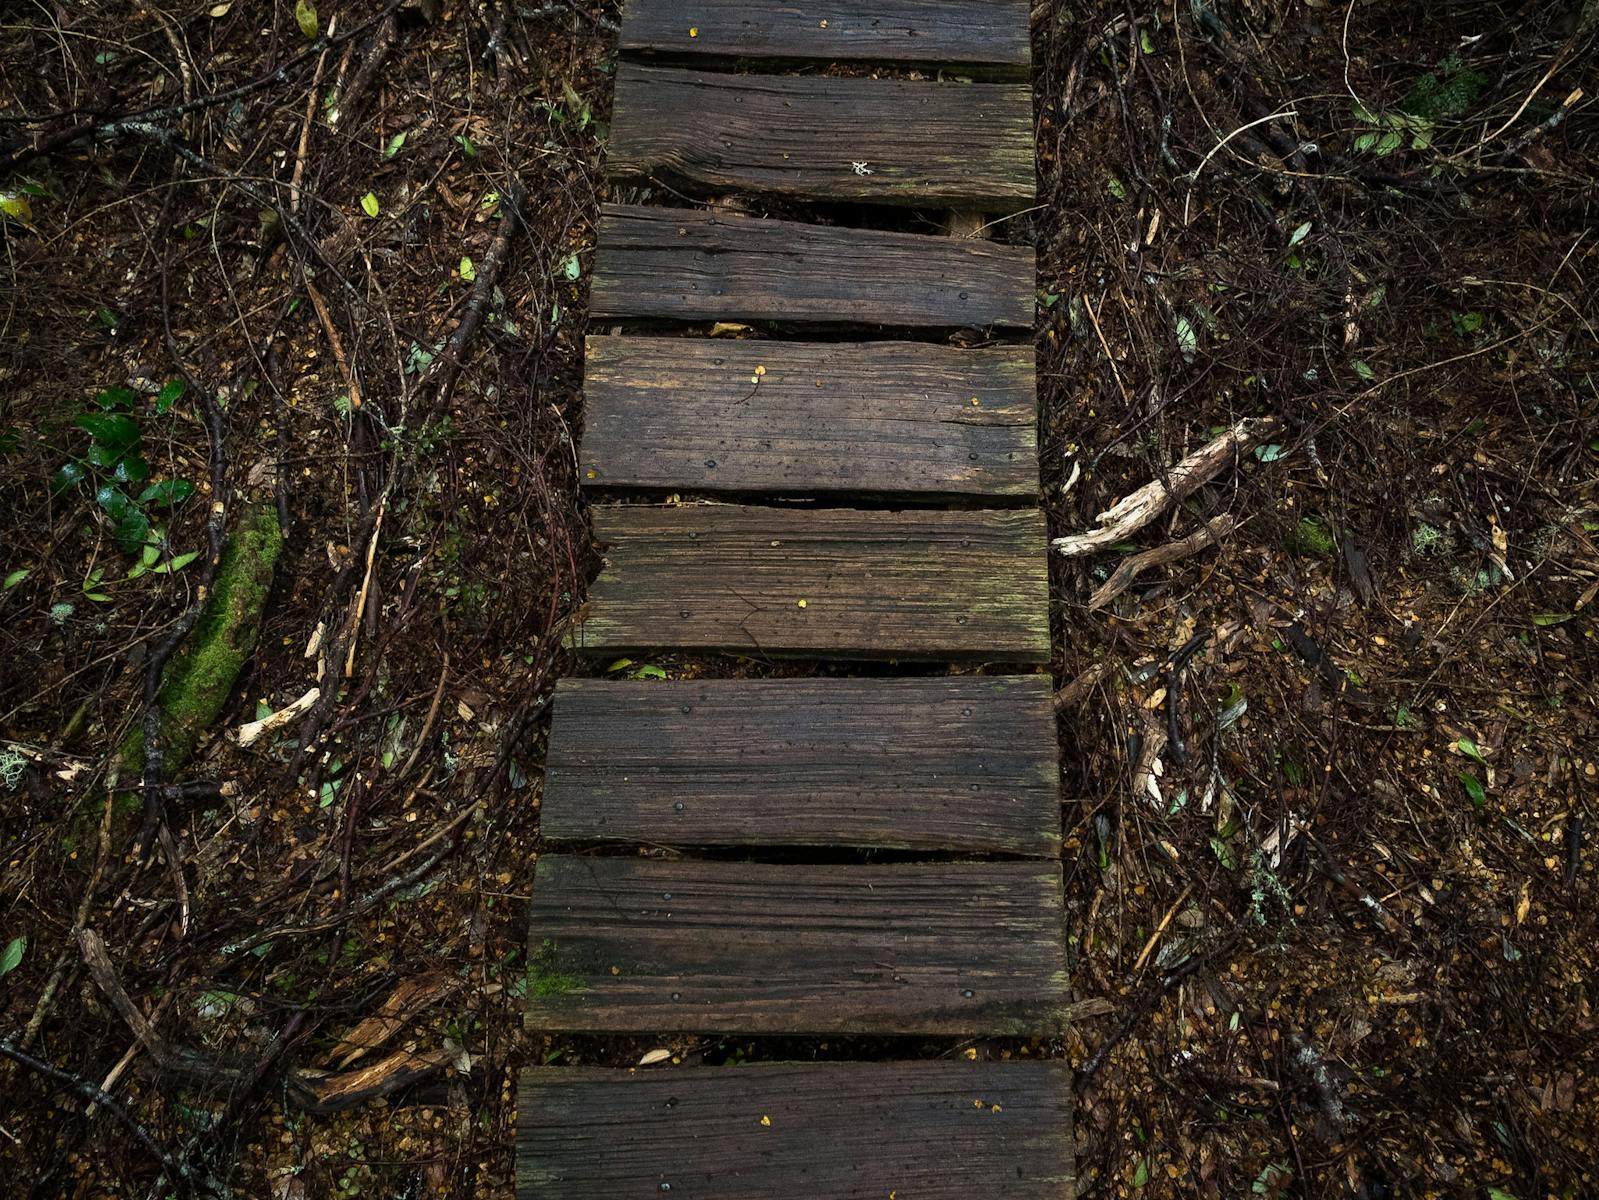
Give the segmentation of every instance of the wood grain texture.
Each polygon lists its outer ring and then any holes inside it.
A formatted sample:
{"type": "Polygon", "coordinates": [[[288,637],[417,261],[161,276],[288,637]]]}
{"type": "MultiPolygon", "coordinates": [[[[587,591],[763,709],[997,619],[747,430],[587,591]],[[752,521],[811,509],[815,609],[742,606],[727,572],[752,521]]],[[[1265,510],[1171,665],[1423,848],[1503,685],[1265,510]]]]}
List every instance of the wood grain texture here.
{"type": "Polygon", "coordinates": [[[1030,62],[1030,19],[1026,0],[854,0],[849,6],[796,4],[789,0],[698,0],[688,8],[679,0],[625,0],[619,45],[624,52],[656,52],[685,56],[770,59],[780,61],[867,61],[898,64],[965,64],[996,67],[1023,75],[1030,62]]]}
{"type": "Polygon", "coordinates": [[[1031,346],[965,350],[907,342],[821,343],[591,336],[587,341],[582,466],[586,486],[784,495],[873,494],[933,499],[970,496],[1030,503],[1038,492],[1035,379],[1031,346]]]}
{"type": "Polygon", "coordinates": [[[606,562],[572,635],[574,648],[600,654],[660,649],[689,652],[852,658],[1043,663],[1049,661],[1048,580],[1043,517],[1036,511],[912,511],[804,510],[727,505],[629,506],[594,507],[592,522],[606,562]]]}
{"type": "Polygon", "coordinates": [[[1059,856],[1060,808],[1058,753],[1050,680],[1042,675],[986,677],[649,681],[563,680],[556,688],[540,820],[545,839],[681,845],[809,845],[1059,856]]]}
{"type": "Polygon", "coordinates": [[[590,300],[591,314],[598,319],[719,320],[788,323],[811,326],[878,326],[945,329],[971,326],[1031,329],[1034,315],[1034,251],[987,241],[771,220],[691,209],[606,204],[600,224],[590,300]]]}
{"type": "Polygon", "coordinates": [[[1025,84],[968,84],[922,80],[728,74],[623,63],[616,73],[613,130],[607,146],[607,174],[619,180],[652,179],[708,191],[749,191],[822,201],[974,208],[997,213],[1014,212],[1034,203],[1035,178],[1031,88],[1025,84]]]}
{"type": "Polygon", "coordinates": [[[705,1200],[988,1200],[1072,1200],[1074,1185],[1071,1076],[1061,1062],[968,1063],[931,1061],[906,1063],[757,1064],[737,1068],[699,1067],[645,1071],[533,1068],[524,1073],[518,1104],[517,1165],[520,1200],[659,1200],[663,1196],[705,1200]]]}
{"type": "Polygon", "coordinates": [[[651,1032],[1049,1035],[1062,1029],[1069,997],[1063,946],[1063,896],[1060,864],[1030,862],[814,865],[624,859],[545,854],[537,862],[530,910],[529,1030],[607,1033],[651,1032]]]}

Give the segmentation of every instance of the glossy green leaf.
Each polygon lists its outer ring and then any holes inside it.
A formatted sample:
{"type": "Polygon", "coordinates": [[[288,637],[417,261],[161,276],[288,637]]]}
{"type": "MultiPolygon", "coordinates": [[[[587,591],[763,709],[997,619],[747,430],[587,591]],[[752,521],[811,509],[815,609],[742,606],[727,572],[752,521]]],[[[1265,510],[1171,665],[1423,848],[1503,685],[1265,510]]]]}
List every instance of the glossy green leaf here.
{"type": "Polygon", "coordinates": [[[186,385],[183,379],[179,378],[170,381],[163,386],[156,398],[155,408],[158,415],[165,414],[177,400],[182,397],[186,389],[186,385]]]}
{"type": "Polygon", "coordinates": [[[1487,798],[1485,788],[1472,772],[1458,772],[1457,777],[1468,795],[1474,807],[1481,808],[1487,804],[1487,798]]]}
{"type": "Polygon", "coordinates": [[[85,413],[76,418],[76,424],[105,446],[118,448],[124,452],[139,440],[140,432],[137,422],[132,418],[123,414],[101,413],[85,413]]]}
{"type": "Polygon", "coordinates": [[[136,393],[128,387],[118,385],[104,389],[95,396],[95,401],[102,410],[130,409],[134,407],[137,397],[136,393]]]}
{"type": "Polygon", "coordinates": [[[139,495],[140,503],[174,506],[183,502],[195,491],[195,486],[188,481],[177,479],[167,479],[147,486],[139,495]]]}
{"type": "Polygon", "coordinates": [[[26,937],[20,936],[11,940],[0,953],[0,976],[4,976],[17,968],[23,960],[28,945],[26,937]]]}
{"type": "Polygon", "coordinates": [[[59,466],[52,476],[52,490],[54,494],[59,495],[64,493],[83,481],[87,475],[87,471],[81,463],[74,461],[70,461],[59,466]]]}
{"type": "Polygon", "coordinates": [[[375,218],[379,215],[380,209],[379,201],[373,192],[368,192],[360,199],[360,205],[363,211],[368,217],[375,218]]]}

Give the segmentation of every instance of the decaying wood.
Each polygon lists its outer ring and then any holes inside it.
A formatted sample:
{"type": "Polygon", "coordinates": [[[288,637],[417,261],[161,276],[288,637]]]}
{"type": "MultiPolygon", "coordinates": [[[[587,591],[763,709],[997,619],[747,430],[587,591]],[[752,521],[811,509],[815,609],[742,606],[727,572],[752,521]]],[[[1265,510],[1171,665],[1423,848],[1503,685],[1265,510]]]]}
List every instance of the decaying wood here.
{"type": "Polygon", "coordinates": [[[985,75],[1023,76],[1030,61],[1029,23],[1026,0],[859,0],[822,9],[781,0],[699,0],[687,9],[680,0],[626,0],[619,44],[625,53],[792,62],[863,61],[928,65],[961,65],[967,74],[980,67],[985,75]]]}
{"type": "Polygon", "coordinates": [[[575,628],[574,646],[587,653],[631,653],[666,648],[695,652],[951,661],[1048,662],[1050,649],[1044,524],[1037,510],[938,511],[802,510],[724,505],[646,506],[599,506],[592,511],[596,536],[606,547],[606,568],[591,587],[588,609],[575,628]]]}
{"type": "Polygon", "coordinates": [[[1178,561],[1214,544],[1231,533],[1237,520],[1229,513],[1210,519],[1201,529],[1180,540],[1134,554],[1121,562],[1108,580],[1092,593],[1088,607],[1091,611],[1102,607],[1128,588],[1143,570],[1178,561]]]}
{"type": "Polygon", "coordinates": [[[649,860],[544,853],[536,865],[529,930],[532,976],[526,1024],[534,1031],[645,1033],[664,1029],[726,1033],[1043,1034],[1060,1032],[1068,1003],[1060,864],[1031,861],[805,865],[649,860]]]}
{"type": "Polygon", "coordinates": [[[1114,673],[1115,663],[1109,660],[1103,660],[1088,667],[1054,694],[1053,701],[1056,712],[1063,715],[1075,708],[1084,701],[1094,688],[1114,673]]]}
{"type": "Polygon", "coordinates": [[[603,207],[591,295],[591,315],[607,318],[939,328],[996,327],[1031,330],[1035,315],[1034,250],[991,241],[736,216],[700,210],[611,204],[603,207]]]}
{"type": "Polygon", "coordinates": [[[289,704],[261,719],[247,723],[239,727],[236,734],[240,746],[248,747],[265,736],[291,723],[310,709],[321,697],[321,687],[314,686],[289,704]]]}
{"type": "Polygon", "coordinates": [[[566,679],[556,688],[540,820],[541,836],[564,841],[681,845],[811,845],[1058,856],[1061,845],[1058,750],[1047,676],[965,676],[900,678],[637,681],[566,679]]]}
{"type": "Polygon", "coordinates": [[[1074,1194],[1071,1073],[1064,1062],[947,1062],[771,1063],[728,1068],[706,1066],[648,1070],[531,1068],[523,1072],[517,1139],[518,1195],[527,1200],[613,1200],[648,1197],[714,1200],[1068,1200],[1074,1194]]]}
{"type": "Polygon", "coordinates": [[[1035,194],[1031,89],[1025,84],[987,84],[857,77],[753,75],[662,68],[623,63],[616,74],[613,132],[607,148],[607,172],[619,179],[662,178],[686,187],[763,192],[807,199],[921,206],[966,205],[1010,213],[1032,204],[1035,194]]]}
{"type": "Polygon", "coordinates": [[[465,985],[461,978],[442,973],[431,973],[404,980],[390,993],[376,1013],[363,1020],[328,1053],[326,1060],[342,1070],[369,1052],[380,1047],[418,1013],[453,994],[465,985]]]}
{"type": "Polygon", "coordinates": [[[855,343],[600,336],[586,341],[583,479],[588,488],[645,488],[761,495],[902,495],[933,499],[981,496],[990,504],[1035,503],[1038,485],[1034,356],[1030,345],[965,349],[896,340],[855,343]]]}
{"type": "Polygon", "coordinates": [[[444,1047],[418,1051],[400,1050],[370,1065],[333,1074],[304,1070],[297,1072],[294,1079],[294,1091],[301,1097],[302,1105],[308,1112],[323,1113],[344,1110],[383,1096],[415,1083],[457,1061],[460,1052],[444,1047]]]}
{"type": "Polygon", "coordinates": [[[1098,527],[1084,533],[1055,539],[1052,544],[1060,553],[1069,557],[1083,555],[1124,540],[1153,521],[1175,503],[1185,498],[1218,474],[1240,452],[1258,443],[1276,427],[1275,418],[1242,419],[1227,431],[1171,467],[1166,473],[1130,494],[1096,518],[1098,527]]]}

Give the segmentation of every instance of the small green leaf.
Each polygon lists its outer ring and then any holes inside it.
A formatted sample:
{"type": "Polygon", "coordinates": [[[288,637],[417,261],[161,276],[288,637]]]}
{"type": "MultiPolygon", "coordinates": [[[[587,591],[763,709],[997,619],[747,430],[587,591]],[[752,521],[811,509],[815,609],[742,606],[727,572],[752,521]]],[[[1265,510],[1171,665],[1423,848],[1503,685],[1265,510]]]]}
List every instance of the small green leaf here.
{"type": "Polygon", "coordinates": [[[1191,360],[1197,352],[1198,346],[1198,336],[1197,331],[1191,321],[1185,316],[1179,315],[1176,321],[1176,335],[1179,348],[1184,358],[1191,360]]]}
{"type": "Polygon", "coordinates": [[[1313,223],[1310,221],[1306,221],[1297,227],[1290,235],[1287,245],[1291,248],[1299,244],[1310,233],[1313,223]]]}
{"type": "Polygon", "coordinates": [[[1535,626],[1542,627],[1557,625],[1571,619],[1576,614],[1568,612],[1564,613],[1556,612],[1547,612],[1534,615],[1532,619],[1535,626]]]}
{"type": "Polygon", "coordinates": [[[156,397],[155,408],[158,415],[162,415],[169,411],[173,404],[182,397],[186,389],[185,380],[178,378],[169,381],[162,388],[156,397]]]}
{"type": "Polygon", "coordinates": [[[191,551],[176,557],[153,568],[151,574],[175,573],[181,570],[195,560],[199,555],[199,551],[191,551]]]}
{"type": "Polygon", "coordinates": [[[612,663],[607,669],[607,672],[615,672],[626,668],[633,665],[633,660],[626,658],[621,658],[612,663]]]}
{"type": "Polygon", "coordinates": [[[1380,156],[1385,156],[1398,149],[1403,142],[1403,135],[1397,131],[1390,131],[1382,136],[1376,146],[1376,153],[1380,156]]]}
{"type": "Polygon", "coordinates": [[[122,483],[138,483],[148,478],[150,474],[150,467],[147,461],[136,455],[130,454],[117,462],[113,475],[116,481],[122,483]]]}
{"type": "Polygon", "coordinates": [[[1463,771],[1458,773],[1457,777],[1467,793],[1474,807],[1479,808],[1485,807],[1487,800],[1485,788],[1473,773],[1463,771]]]}
{"type": "Polygon", "coordinates": [[[188,481],[176,479],[167,479],[147,486],[139,495],[139,503],[174,506],[183,502],[195,491],[194,485],[188,481]]]}
{"type": "Polygon", "coordinates": [[[149,536],[150,524],[148,517],[141,511],[131,506],[118,518],[113,532],[113,538],[124,553],[130,555],[138,554],[149,536]]]}
{"type": "Polygon", "coordinates": [[[1256,459],[1264,463],[1274,462],[1284,457],[1288,451],[1281,444],[1269,443],[1255,448],[1254,453],[1256,459]]]}
{"type": "Polygon", "coordinates": [[[1455,742],[1454,747],[1459,753],[1482,766],[1487,767],[1488,763],[1472,739],[1465,737],[1461,737],[1455,742]]]}
{"type": "Polygon", "coordinates": [[[1143,1188],[1148,1184],[1151,1174],[1149,1161],[1146,1157],[1139,1160],[1135,1167],[1132,1183],[1135,1188],[1143,1188]]]}
{"type": "Polygon", "coordinates": [[[133,418],[122,414],[86,413],[76,417],[76,424],[109,449],[114,447],[122,451],[132,447],[140,438],[139,426],[133,418]]]}
{"type": "Polygon", "coordinates": [[[95,403],[103,410],[108,411],[116,409],[133,409],[137,398],[136,393],[128,387],[118,385],[104,389],[94,397],[95,403]]]}
{"type": "Polygon", "coordinates": [[[1140,31],[1140,46],[1143,53],[1147,55],[1152,55],[1156,53],[1156,49],[1154,41],[1147,28],[1140,31]]]}
{"type": "Polygon", "coordinates": [[[475,267],[471,259],[463,256],[460,261],[459,268],[459,273],[462,280],[466,282],[471,282],[475,281],[476,277],[475,267]]]}
{"type": "Polygon", "coordinates": [[[318,33],[318,19],[316,7],[312,0],[297,0],[295,7],[295,15],[298,26],[304,37],[310,40],[315,40],[318,33]]]}
{"type": "Polygon", "coordinates": [[[1116,199],[1120,201],[1125,201],[1129,196],[1128,190],[1124,184],[1115,176],[1109,176],[1106,184],[1107,188],[1116,199]]]}
{"type": "Polygon", "coordinates": [[[23,960],[28,944],[25,936],[20,936],[11,940],[0,953],[0,976],[4,976],[17,968],[23,960]]]}
{"type": "Polygon", "coordinates": [[[52,493],[59,496],[83,481],[87,477],[87,472],[83,465],[75,461],[70,461],[61,465],[54,473],[52,477],[52,493]]]}
{"type": "Polygon", "coordinates": [[[566,256],[562,261],[561,266],[565,278],[570,281],[576,281],[581,276],[581,265],[578,254],[574,253],[566,256]]]}
{"type": "Polygon", "coordinates": [[[0,590],[10,590],[24,581],[31,573],[30,569],[23,568],[15,570],[7,574],[2,585],[0,585],[0,590]]]}
{"type": "Polygon", "coordinates": [[[1214,836],[1209,839],[1209,845],[1220,863],[1225,869],[1232,870],[1237,867],[1237,860],[1234,852],[1230,844],[1219,837],[1214,836]]]}
{"type": "Polygon", "coordinates": [[[1375,378],[1375,373],[1371,367],[1363,360],[1353,360],[1350,365],[1359,378],[1369,381],[1375,378]]]}
{"type": "Polygon", "coordinates": [[[665,680],[668,676],[664,669],[655,665],[647,664],[639,667],[633,677],[640,680],[648,679],[665,680]]]}
{"type": "Polygon", "coordinates": [[[360,206],[368,217],[375,218],[379,215],[380,209],[379,201],[373,192],[368,192],[360,199],[360,206]]]}
{"type": "Polygon", "coordinates": [[[1376,145],[1379,135],[1374,132],[1366,132],[1355,138],[1352,147],[1358,152],[1363,152],[1371,149],[1376,145]]]}
{"type": "Polygon", "coordinates": [[[383,155],[384,159],[393,159],[403,147],[406,141],[407,131],[402,131],[393,135],[386,145],[383,155]]]}
{"type": "Polygon", "coordinates": [[[467,158],[475,158],[477,154],[476,147],[469,137],[462,135],[456,135],[454,139],[460,147],[467,158]]]}

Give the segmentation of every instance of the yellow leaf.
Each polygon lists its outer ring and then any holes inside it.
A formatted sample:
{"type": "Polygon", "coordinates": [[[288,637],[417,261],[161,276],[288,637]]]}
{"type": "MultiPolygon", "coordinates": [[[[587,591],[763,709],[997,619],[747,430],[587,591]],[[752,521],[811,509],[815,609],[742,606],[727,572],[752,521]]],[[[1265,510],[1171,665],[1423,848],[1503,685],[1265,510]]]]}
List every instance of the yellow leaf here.
{"type": "Polygon", "coordinates": [[[313,40],[317,37],[318,29],[318,20],[316,8],[312,0],[297,0],[295,8],[295,15],[297,23],[303,35],[309,40],[313,40]]]}
{"type": "Polygon", "coordinates": [[[763,1115],[760,1119],[760,1124],[764,1127],[770,1127],[772,1123],[770,1117],[767,1115],[763,1115]]]}
{"type": "Polygon", "coordinates": [[[25,224],[31,225],[32,221],[31,203],[26,194],[19,192],[0,192],[0,212],[7,217],[25,224]]]}

